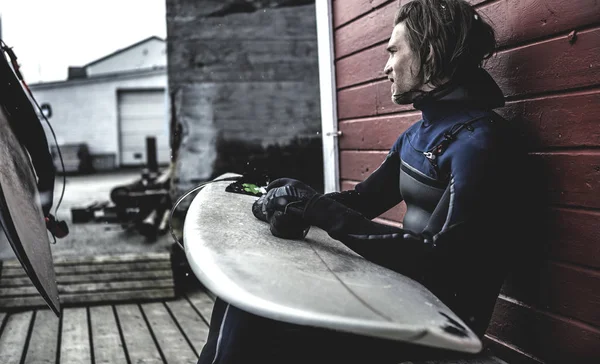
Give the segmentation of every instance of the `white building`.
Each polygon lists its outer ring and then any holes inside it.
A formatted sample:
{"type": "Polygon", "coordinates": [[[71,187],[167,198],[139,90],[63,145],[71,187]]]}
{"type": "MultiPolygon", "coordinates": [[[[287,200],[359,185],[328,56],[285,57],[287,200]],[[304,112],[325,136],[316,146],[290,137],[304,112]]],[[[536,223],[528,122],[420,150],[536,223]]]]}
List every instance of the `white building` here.
{"type": "Polygon", "coordinates": [[[146,163],[146,137],[154,136],[157,140],[158,162],[162,164],[168,163],[170,159],[168,116],[166,59],[166,41],[157,37],[151,37],[81,67],[69,67],[69,78],[65,81],[34,84],[29,85],[38,103],[50,105],[52,112],[50,122],[55,131],[59,146],[73,144],[86,143],[92,155],[107,157],[113,157],[116,165],[121,166],[141,165],[146,163]]]}

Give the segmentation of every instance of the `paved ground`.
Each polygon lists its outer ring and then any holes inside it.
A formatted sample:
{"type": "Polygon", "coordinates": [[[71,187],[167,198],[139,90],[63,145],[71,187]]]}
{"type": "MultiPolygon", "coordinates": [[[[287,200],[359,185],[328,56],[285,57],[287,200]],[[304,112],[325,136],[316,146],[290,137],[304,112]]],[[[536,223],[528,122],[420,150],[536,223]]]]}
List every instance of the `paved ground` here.
{"type": "MultiPolygon", "coordinates": [[[[111,189],[118,185],[128,183],[140,177],[140,170],[125,170],[109,173],[81,176],[67,176],[65,195],[57,215],[59,219],[65,220],[69,226],[70,233],[66,238],[58,240],[56,244],[51,246],[53,256],[110,254],[144,252],[160,252],[167,251],[170,247],[172,242],[169,234],[160,237],[155,241],[149,241],[134,230],[126,231],[119,224],[99,223],[71,224],[71,207],[86,205],[96,201],[108,200],[111,189]]],[[[13,259],[14,254],[4,235],[0,233],[0,260],[13,259]]],[[[52,214],[60,196],[60,190],[62,186],[62,176],[59,176],[56,181],[55,196],[55,203],[52,214]]]]}

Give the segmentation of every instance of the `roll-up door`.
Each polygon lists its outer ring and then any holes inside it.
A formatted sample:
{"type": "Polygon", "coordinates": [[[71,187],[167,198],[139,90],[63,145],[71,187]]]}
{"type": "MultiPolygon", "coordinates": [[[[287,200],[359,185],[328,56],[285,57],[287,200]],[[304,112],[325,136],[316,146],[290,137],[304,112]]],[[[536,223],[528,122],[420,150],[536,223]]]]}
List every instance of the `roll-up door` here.
{"type": "Polygon", "coordinates": [[[129,166],[146,164],[146,138],[151,136],[156,138],[158,163],[167,164],[170,159],[168,128],[166,116],[165,90],[119,90],[118,95],[118,100],[121,165],[129,166]]]}

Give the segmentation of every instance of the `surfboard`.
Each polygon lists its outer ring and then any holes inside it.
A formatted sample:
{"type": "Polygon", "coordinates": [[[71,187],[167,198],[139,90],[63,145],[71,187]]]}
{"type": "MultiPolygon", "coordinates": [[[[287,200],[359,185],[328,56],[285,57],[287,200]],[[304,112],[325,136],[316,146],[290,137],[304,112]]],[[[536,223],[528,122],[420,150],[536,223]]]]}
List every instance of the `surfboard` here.
{"type": "Polygon", "coordinates": [[[8,116],[0,106],[0,222],[9,242],[21,264],[34,285],[55,314],[60,315],[60,303],[49,239],[37,189],[37,180],[28,154],[15,135],[12,128],[8,116]]]}
{"type": "MultiPolygon", "coordinates": [[[[369,336],[470,353],[478,353],[483,344],[465,323],[423,285],[407,277],[366,260],[320,229],[313,227],[303,240],[287,240],[272,236],[267,224],[256,219],[250,210],[256,196],[229,193],[224,190],[230,182],[216,182],[208,185],[196,195],[187,213],[184,224],[184,243],[187,259],[195,275],[213,293],[238,308],[257,315],[289,323],[318,327],[369,336]]],[[[217,179],[235,176],[227,173],[217,179]]]]}

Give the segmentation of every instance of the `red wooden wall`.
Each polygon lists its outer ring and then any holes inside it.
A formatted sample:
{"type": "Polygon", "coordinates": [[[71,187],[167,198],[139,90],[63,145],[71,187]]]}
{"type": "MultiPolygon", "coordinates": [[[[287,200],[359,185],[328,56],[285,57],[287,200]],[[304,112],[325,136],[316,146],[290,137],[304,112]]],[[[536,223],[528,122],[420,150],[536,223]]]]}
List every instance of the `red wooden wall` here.
{"type": "MultiPolygon", "coordinates": [[[[505,93],[508,105],[499,111],[508,118],[515,118],[533,128],[536,138],[530,149],[530,157],[548,170],[548,190],[551,214],[546,241],[539,242],[543,248],[526,269],[516,272],[507,281],[497,302],[493,320],[488,330],[487,343],[501,357],[510,362],[584,363],[591,362],[600,363],[600,2],[595,0],[471,0],[481,14],[488,18],[496,30],[499,46],[497,55],[487,62],[486,67],[505,93]],[[568,37],[574,29],[577,38],[568,37]]],[[[370,0],[334,0],[335,53],[340,137],[340,173],[343,190],[351,188],[377,168],[400,133],[421,116],[409,106],[394,105],[390,99],[390,84],[382,72],[387,58],[385,47],[391,32],[398,1],[370,0]]],[[[386,223],[400,224],[404,210],[403,204],[382,216],[386,223]]]]}

